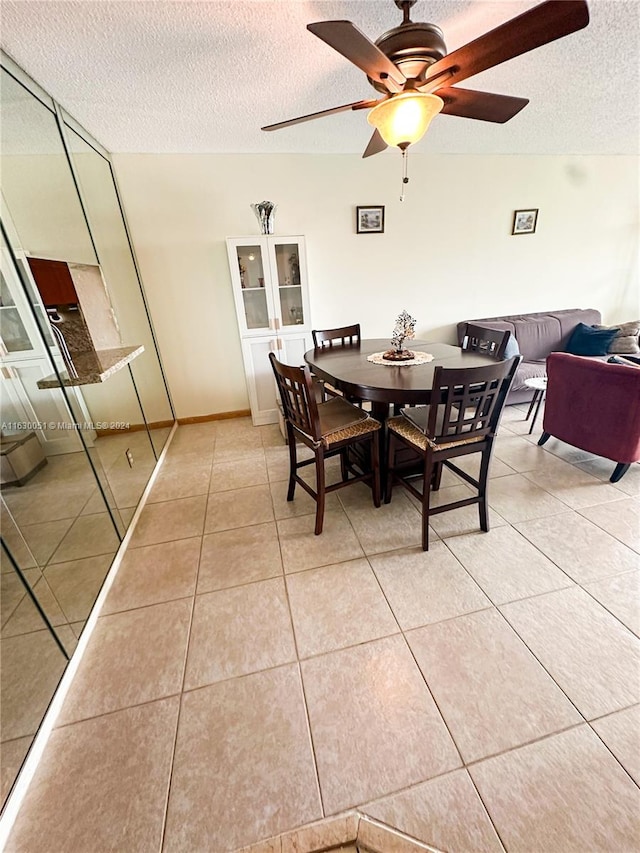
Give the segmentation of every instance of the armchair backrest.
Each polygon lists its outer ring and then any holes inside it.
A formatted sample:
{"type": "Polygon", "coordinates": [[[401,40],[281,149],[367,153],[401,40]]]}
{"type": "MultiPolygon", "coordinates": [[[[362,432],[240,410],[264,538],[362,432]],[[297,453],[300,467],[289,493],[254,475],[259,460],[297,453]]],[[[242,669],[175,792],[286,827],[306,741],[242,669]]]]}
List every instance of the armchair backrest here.
{"type": "Polygon", "coordinates": [[[640,457],[640,367],[622,365],[564,353],[551,353],[547,360],[547,375],[548,379],[543,426],[545,432],[576,447],[619,462],[637,461],[640,457]]]}

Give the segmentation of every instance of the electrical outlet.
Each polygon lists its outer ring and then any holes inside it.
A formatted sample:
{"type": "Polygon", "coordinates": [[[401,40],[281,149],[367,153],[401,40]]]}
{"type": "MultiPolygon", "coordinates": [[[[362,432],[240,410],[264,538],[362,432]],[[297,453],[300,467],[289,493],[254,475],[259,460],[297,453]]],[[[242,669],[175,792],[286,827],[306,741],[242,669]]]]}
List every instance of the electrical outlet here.
{"type": "Polygon", "coordinates": [[[132,452],[128,447],[125,452],[125,455],[127,459],[129,465],[132,469],[134,463],[133,454],[132,452]]]}

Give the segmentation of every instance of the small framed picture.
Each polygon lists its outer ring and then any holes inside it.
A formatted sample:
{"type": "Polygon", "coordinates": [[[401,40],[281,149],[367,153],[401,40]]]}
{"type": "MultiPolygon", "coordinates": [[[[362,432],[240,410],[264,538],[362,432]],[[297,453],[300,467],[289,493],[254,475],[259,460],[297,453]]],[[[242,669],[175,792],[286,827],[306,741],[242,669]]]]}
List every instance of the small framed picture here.
{"type": "Polygon", "coordinates": [[[373,233],[384,233],[384,206],[357,206],[356,223],[356,229],[358,234],[373,233]]]}
{"type": "Polygon", "coordinates": [[[516,210],[514,213],[512,235],[535,233],[537,220],[538,213],[538,209],[531,209],[527,210],[516,210]]]}

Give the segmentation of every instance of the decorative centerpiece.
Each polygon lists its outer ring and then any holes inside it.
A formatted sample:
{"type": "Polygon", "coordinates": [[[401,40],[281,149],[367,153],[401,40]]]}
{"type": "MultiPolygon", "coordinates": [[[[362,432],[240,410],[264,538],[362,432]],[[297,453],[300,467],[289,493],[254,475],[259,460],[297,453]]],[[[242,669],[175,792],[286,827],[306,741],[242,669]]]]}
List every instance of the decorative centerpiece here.
{"type": "Polygon", "coordinates": [[[277,205],[272,202],[266,200],[258,203],[250,204],[260,224],[261,229],[261,233],[266,235],[274,233],[274,222],[277,205]]]}
{"type": "Polygon", "coordinates": [[[406,310],[403,310],[396,321],[391,342],[393,348],[383,353],[382,358],[386,361],[400,362],[415,359],[415,353],[409,350],[404,348],[404,341],[415,337],[415,328],[416,320],[410,316],[406,310]]]}

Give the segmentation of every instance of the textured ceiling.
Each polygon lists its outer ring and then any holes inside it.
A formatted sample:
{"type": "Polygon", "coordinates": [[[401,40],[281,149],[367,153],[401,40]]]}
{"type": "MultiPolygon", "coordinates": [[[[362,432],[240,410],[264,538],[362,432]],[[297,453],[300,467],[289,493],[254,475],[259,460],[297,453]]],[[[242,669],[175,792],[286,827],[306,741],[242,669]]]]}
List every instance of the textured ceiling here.
{"type": "MultiPolygon", "coordinates": [[[[369,97],[374,93],[362,72],[306,30],[307,22],[348,18],[373,40],[402,20],[392,0],[242,0],[187,2],[111,0],[2,0],[2,45],[5,51],[52,95],[109,150],[116,152],[313,153],[350,153],[363,151],[371,134],[365,112],[347,112],[271,133],[260,132],[261,125],[369,97]]],[[[587,28],[467,80],[463,86],[530,98],[530,104],[506,125],[498,125],[439,115],[417,150],[454,153],[610,154],[638,152],[640,97],[640,3],[636,0],[589,0],[591,22],[587,28]]],[[[443,30],[449,52],[537,4],[526,0],[419,0],[410,13],[413,20],[437,23],[443,30]]]]}

